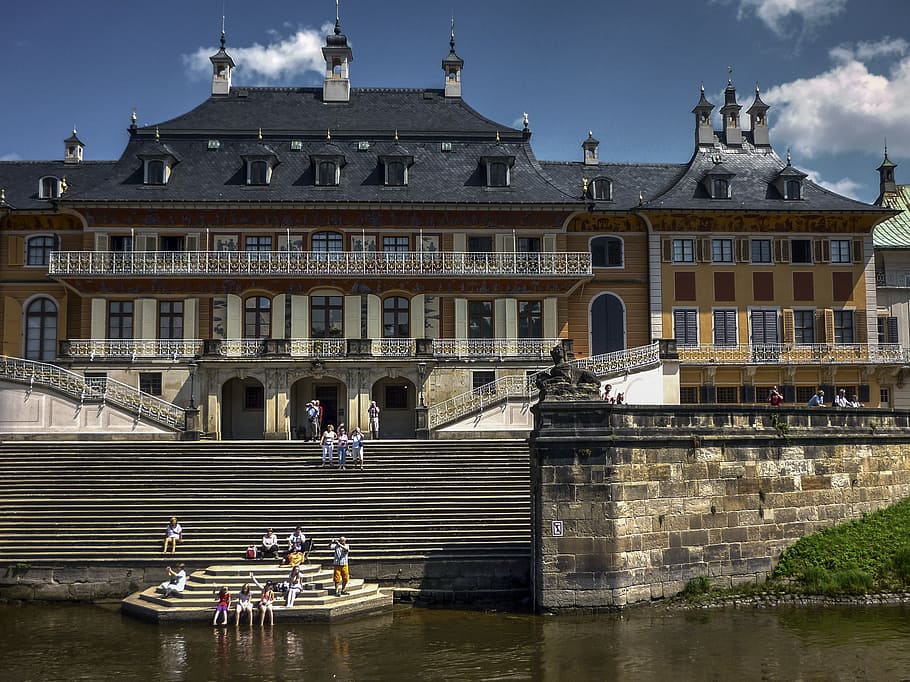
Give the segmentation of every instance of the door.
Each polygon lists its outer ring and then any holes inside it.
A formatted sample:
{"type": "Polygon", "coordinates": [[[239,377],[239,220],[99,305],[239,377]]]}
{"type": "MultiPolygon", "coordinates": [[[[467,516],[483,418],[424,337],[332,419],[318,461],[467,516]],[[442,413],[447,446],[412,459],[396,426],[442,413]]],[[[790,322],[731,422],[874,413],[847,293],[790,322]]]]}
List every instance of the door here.
{"type": "Polygon", "coordinates": [[[591,355],[597,355],[625,349],[625,315],[623,303],[619,297],[609,293],[604,293],[595,298],[591,305],[590,314],[591,344],[591,355]]]}

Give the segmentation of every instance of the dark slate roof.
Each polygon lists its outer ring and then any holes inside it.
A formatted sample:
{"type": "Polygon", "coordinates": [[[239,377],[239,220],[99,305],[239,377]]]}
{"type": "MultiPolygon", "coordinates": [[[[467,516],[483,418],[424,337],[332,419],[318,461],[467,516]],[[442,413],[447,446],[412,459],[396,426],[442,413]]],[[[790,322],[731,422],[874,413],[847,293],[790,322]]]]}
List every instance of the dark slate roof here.
{"type": "Polygon", "coordinates": [[[874,229],[873,238],[875,248],[910,248],[910,185],[897,185],[896,192],[887,192],[876,201],[877,205],[900,211],[901,212],[878,224],[874,229]]]}
{"type": "Polygon", "coordinates": [[[512,128],[485,118],[459,98],[446,98],[441,89],[352,89],[349,103],[323,103],[321,88],[275,88],[233,87],[228,95],[211,97],[189,112],[157,125],[163,137],[176,131],[255,131],[261,128],[266,135],[278,133],[319,134],[324,138],[328,129],[335,138],[336,133],[390,134],[397,129],[404,138],[407,133],[439,134],[453,136],[460,132],[470,134],[488,133],[491,142],[497,131],[519,132],[512,128]]]}
{"type": "Polygon", "coordinates": [[[581,200],[583,179],[609,178],[612,183],[613,197],[612,201],[595,201],[587,200],[589,206],[593,203],[595,211],[626,211],[638,209],[641,195],[646,200],[663,192],[675,183],[686,170],[686,164],[604,163],[596,165],[586,165],[581,162],[564,162],[542,161],[540,165],[544,173],[567,194],[573,198],[581,200]]]}
{"type": "Polygon", "coordinates": [[[85,161],[74,164],[68,164],[61,161],[2,161],[0,165],[0,188],[5,189],[6,207],[21,210],[48,210],[52,205],[52,200],[38,199],[38,192],[40,179],[47,176],[53,176],[59,179],[66,178],[67,184],[66,198],[74,193],[99,183],[105,179],[114,166],[114,161],[85,161]]]}
{"type": "Polygon", "coordinates": [[[647,209],[690,210],[731,210],[808,212],[825,211],[881,212],[877,207],[836,194],[806,179],[802,184],[802,199],[793,201],[784,200],[772,183],[787,165],[771,148],[755,147],[745,139],[743,144],[732,147],[719,143],[711,148],[698,150],[690,162],[688,169],[676,183],[666,191],[647,202],[647,209]],[[713,168],[718,160],[735,176],[731,182],[731,199],[712,199],[701,184],[703,177],[713,168]]]}

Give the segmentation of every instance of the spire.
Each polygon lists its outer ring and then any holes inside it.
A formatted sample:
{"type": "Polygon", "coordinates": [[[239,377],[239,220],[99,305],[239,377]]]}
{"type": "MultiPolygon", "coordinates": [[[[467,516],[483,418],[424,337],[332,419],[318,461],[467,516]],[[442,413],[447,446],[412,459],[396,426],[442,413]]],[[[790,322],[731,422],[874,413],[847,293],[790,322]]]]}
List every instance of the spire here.
{"type": "Polygon", "coordinates": [[[704,84],[702,83],[700,87],[700,99],[692,111],[696,119],[696,128],[695,132],[696,142],[698,146],[714,144],[714,132],[711,117],[712,112],[715,106],[706,99],[704,84]]]}
{"type": "Polygon", "coordinates": [[[761,100],[759,86],[756,82],[754,100],[747,113],[750,117],[752,132],[752,136],[753,144],[757,146],[770,146],[770,142],[767,117],[767,112],[770,107],[761,100]]]}
{"type": "Polygon", "coordinates": [[[732,65],[728,69],[728,82],[724,92],[725,103],[720,112],[723,120],[724,142],[728,145],[741,145],[743,140],[742,131],[739,118],[739,113],[742,107],[737,103],[736,96],[736,90],[732,80],[732,65]]]}
{"type": "Polygon", "coordinates": [[[78,138],[75,126],[72,131],[72,135],[64,140],[65,150],[64,162],[68,164],[77,164],[83,161],[84,143],[78,138]]]}
{"type": "Polygon", "coordinates": [[[230,93],[232,69],[236,66],[230,55],[226,52],[225,21],[225,16],[222,14],[222,21],[220,39],[220,50],[210,57],[213,66],[212,95],[226,95],[230,93]]]}
{"type": "Polygon", "coordinates": [[[583,159],[584,165],[595,165],[599,164],[598,151],[599,141],[593,137],[593,131],[589,130],[587,139],[582,143],[583,153],[583,159]]]}
{"type": "Polygon", "coordinates": [[[336,20],[333,34],[328,35],[322,51],[326,64],[326,68],[323,89],[323,102],[350,102],[350,81],[349,72],[350,64],[353,60],[353,54],[346,37],[341,31],[339,1],[336,0],[336,20]]]}
{"type": "Polygon", "coordinates": [[[890,160],[888,156],[887,144],[885,141],[884,152],[884,158],[877,170],[880,176],[880,194],[883,195],[886,193],[897,193],[897,188],[894,171],[897,165],[890,160]]]}
{"type": "Polygon", "coordinates": [[[459,57],[455,50],[455,20],[453,15],[451,20],[450,37],[450,52],[442,61],[442,68],[445,74],[445,97],[461,97],[462,93],[461,86],[461,74],[464,64],[464,60],[459,57]]]}

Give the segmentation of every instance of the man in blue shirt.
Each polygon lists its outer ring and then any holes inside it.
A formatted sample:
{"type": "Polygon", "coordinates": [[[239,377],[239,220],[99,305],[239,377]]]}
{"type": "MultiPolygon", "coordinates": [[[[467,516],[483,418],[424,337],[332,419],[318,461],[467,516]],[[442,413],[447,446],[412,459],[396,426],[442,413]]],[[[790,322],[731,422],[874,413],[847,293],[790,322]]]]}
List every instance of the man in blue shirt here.
{"type": "Polygon", "coordinates": [[[824,407],[824,390],[819,389],[815,395],[808,401],[807,406],[812,407],[824,407]]]}

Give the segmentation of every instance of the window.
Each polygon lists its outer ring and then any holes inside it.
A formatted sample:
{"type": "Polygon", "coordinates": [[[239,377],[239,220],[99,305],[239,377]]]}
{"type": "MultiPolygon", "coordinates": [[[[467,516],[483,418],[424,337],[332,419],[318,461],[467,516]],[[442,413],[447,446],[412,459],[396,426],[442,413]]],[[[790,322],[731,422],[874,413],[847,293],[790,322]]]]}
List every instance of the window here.
{"type": "Polygon", "coordinates": [[[41,178],[39,185],[39,198],[44,199],[53,199],[59,197],[60,185],[58,178],[51,176],[41,178]]]}
{"type": "Polygon", "coordinates": [[[698,404],[698,387],[694,386],[688,386],[684,387],[680,387],[680,404],[698,404]]]}
{"type": "Polygon", "coordinates": [[[812,257],[812,240],[808,239],[791,239],[791,263],[798,264],[810,264],[813,262],[812,257]]]}
{"type": "Polygon", "coordinates": [[[817,388],[813,386],[796,386],[796,403],[804,405],[817,393],[817,388]]]}
{"type": "Polygon", "coordinates": [[[523,253],[540,253],[542,250],[542,243],[540,237],[519,237],[516,246],[518,252],[523,253]]]}
{"type": "Polygon", "coordinates": [[[891,317],[877,317],[878,344],[895,344],[899,343],[899,331],[898,318],[893,316],[891,317]]]}
{"type": "Polygon", "coordinates": [[[694,239],[688,238],[684,239],[672,239],[673,255],[673,262],[680,263],[693,263],[695,260],[695,244],[694,239]]]}
{"type": "Polygon", "coordinates": [[[518,301],[518,338],[535,339],[542,338],[543,334],[541,301],[518,301]]]}
{"type": "Polygon", "coordinates": [[[384,409],[408,409],[408,393],[406,385],[385,385],[385,400],[384,409]]]}
{"type": "Polygon", "coordinates": [[[133,241],[131,236],[122,236],[114,235],[109,238],[109,249],[113,252],[129,252],[133,250],[133,241]]]}
{"type": "Polygon", "coordinates": [[[474,371],[472,374],[472,391],[477,392],[495,382],[496,378],[495,371],[474,371]]]}
{"type": "Polygon", "coordinates": [[[249,385],[244,387],[244,410],[260,410],[264,409],[264,389],[262,385],[249,385]]]}
{"type": "Polygon", "coordinates": [[[785,184],[785,200],[797,200],[801,199],[801,183],[797,180],[788,180],[785,184]]]}
{"type": "Polygon", "coordinates": [[[736,309],[719,309],[713,311],[714,331],[714,344],[717,346],[736,346],[738,343],[737,330],[737,313],[736,309]]]}
{"type": "Polygon", "coordinates": [[[159,236],[159,250],[163,252],[168,252],[177,253],[185,251],[185,238],[178,236],[159,236]]]}
{"type": "Polygon", "coordinates": [[[110,301],[109,305],[108,328],[108,339],[133,339],[133,301],[110,301]]]}
{"type": "Polygon", "coordinates": [[[678,346],[698,346],[698,313],[697,309],[676,309],[673,311],[674,333],[674,337],[678,346]]]}
{"type": "Polygon", "coordinates": [[[159,372],[139,372],[139,387],[141,392],[151,395],[158,396],[162,396],[162,374],[159,372]]]}
{"type": "Polygon", "coordinates": [[[159,301],[159,323],[158,338],[166,340],[183,340],[183,318],[184,306],[183,301],[159,301]]]}
{"type": "Polygon", "coordinates": [[[854,311],[850,310],[833,310],[834,324],[834,338],[836,344],[851,344],[855,342],[854,327],[854,311]]]}
{"type": "Polygon", "coordinates": [[[592,265],[595,267],[623,267],[623,241],[617,237],[598,237],[591,240],[592,265]]]}
{"type": "Polygon", "coordinates": [[[880,407],[886,407],[890,406],[890,388],[880,388],[880,407]]]}
{"type": "Polygon", "coordinates": [[[752,310],[750,314],[751,328],[751,343],[754,345],[771,344],[775,344],[779,343],[778,323],[778,314],[776,310],[752,310]]]}
{"type": "Polygon", "coordinates": [[[159,159],[145,161],[146,167],[146,184],[153,185],[162,185],[166,183],[166,165],[164,161],[159,159]]]}
{"type": "Polygon", "coordinates": [[[493,339],[493,305],[492,301],[468,301],[468,336],[472,339],[493,339]]]}
{"type": "Polygon", "coordinates": [[[25,358],[41,362],[50,362],[54,360],[56,355],[57,327],[57,306],[50,298],[38,298],[29,303],[25,310],[25,358]]]}
{"type": "Polygon", "coordinates": [[[728,179],[718,178],[713,180],[712,185],[712,198],[717,199],[730,199],[730,185],[728,179]]]}
{"type": "Polygon", "coordinates": [[[815,343],[815,310],[794,310],[794,343],[801,345],[807,345],[815,343]]]}
{"type": "Polygon", "coordinates": [[[312,242],[312,250],[316,252],[339,252],[343,251],[343,239],[341,234],[336,232],[319,232],[313,235],[312,242]]]}
{"type": "Polygon", "coordinates": [[[725,239],[712,239],[712,262],[719,263],[731,263],[734,261],[733,254],[733,239],[723,238],[725,239]]]}
{"type": "Polygon", "coordinates": [[[343,338],[343,298],[339,296],[312,296],[311,301],[311,338],[343,338]]]}
{"type": "Polygon", "coordinates": [[[244,303],[244,322],[243,337],[250,339],[263,339],[270,338],[271,332],[271,301],[268,297],[262,296],[253,296],[246,299],[244,303]]]}
{"type": "Polygon", "coordinates": [[[407,253],[409,250],[409,236],[393,236],[391,237],[383,237],[383,251],[387,253],[407,253]]]}
{"type": "Polygon", "coordinates": [[[751,262],[764,264],[765,263],[772,263],[772,241],[769,239],[751,239],[751,262]]]}
{"type": "Polygon", "coordinates": [[[608,201],[612,200],[612,184],[610,180],[606,178],[596,178],[592,181],[590,191],[591,197],[595,200],[599,200],[608,201]]]}
{"type": "Polygon", "coordinates": [[[34,266],[48,266],[50,253],[56,248],[57,240],[55,236],[36,236],[28,239],[27,246],[27,265],[34,266]]]}
{"type": "Polygon", "coordinates": [[[410,334],[409,323],[409,302],[407,298],[401,297],[389,297],[383,300],[383,338],[409,338],[410,334]]]}
{"type": "Polygon", "coordinates": [[[490,187],[509,187],[509,171],[507,163],[503,161],[493,161],[488,164],[487,169],[488,181],[487,185],[490,187]]]}
{"type": "Polygon", "coordinates": [[[739,388],[735,386],[716,386],[716,403],[725,403],[730,404],[739,402],[739,388]]]}
{"type": "Polygon", "coordinates": [[[248,162],[248,173],[247,184],[252,185],[268,185],[270,177],[269,166],[265,160],[256,160],[248,162]]]}
{"type": "Polygon", "coordinates": [[[407,173],[406,164],[401,160],[391,160],[386,162],[385,167],[385,184],[388,186],[405,186],[407,183],[407,173]]]}
{"type": "Polygon", "coordinates": [[[467,244],[468,252],[475,253],[482,253],[493,252],[493,238],[490,236],[472,236],[467,238],[467,244]]]}
{"type": "Polygon", "coordinates": [[[830,241],[830,259],[832,263],[851,263],[851,240],[833,240],[830,241]]]}
{"type": "Polygon", "coordinates": [[[339,173],[338,164],[334,161],[325,160],[317,162],[317,185],[322,186],[335,186],[339,184],[339,173]]]}
{"type": "Polygon", "coordinates": [[[253,259],[258,258],[262,260],[268,260],[267,254],[272,250],[272,236],[247,236],[245,239],[245,252],[248,254],[255,254],[250,256],[253,259]]]}

